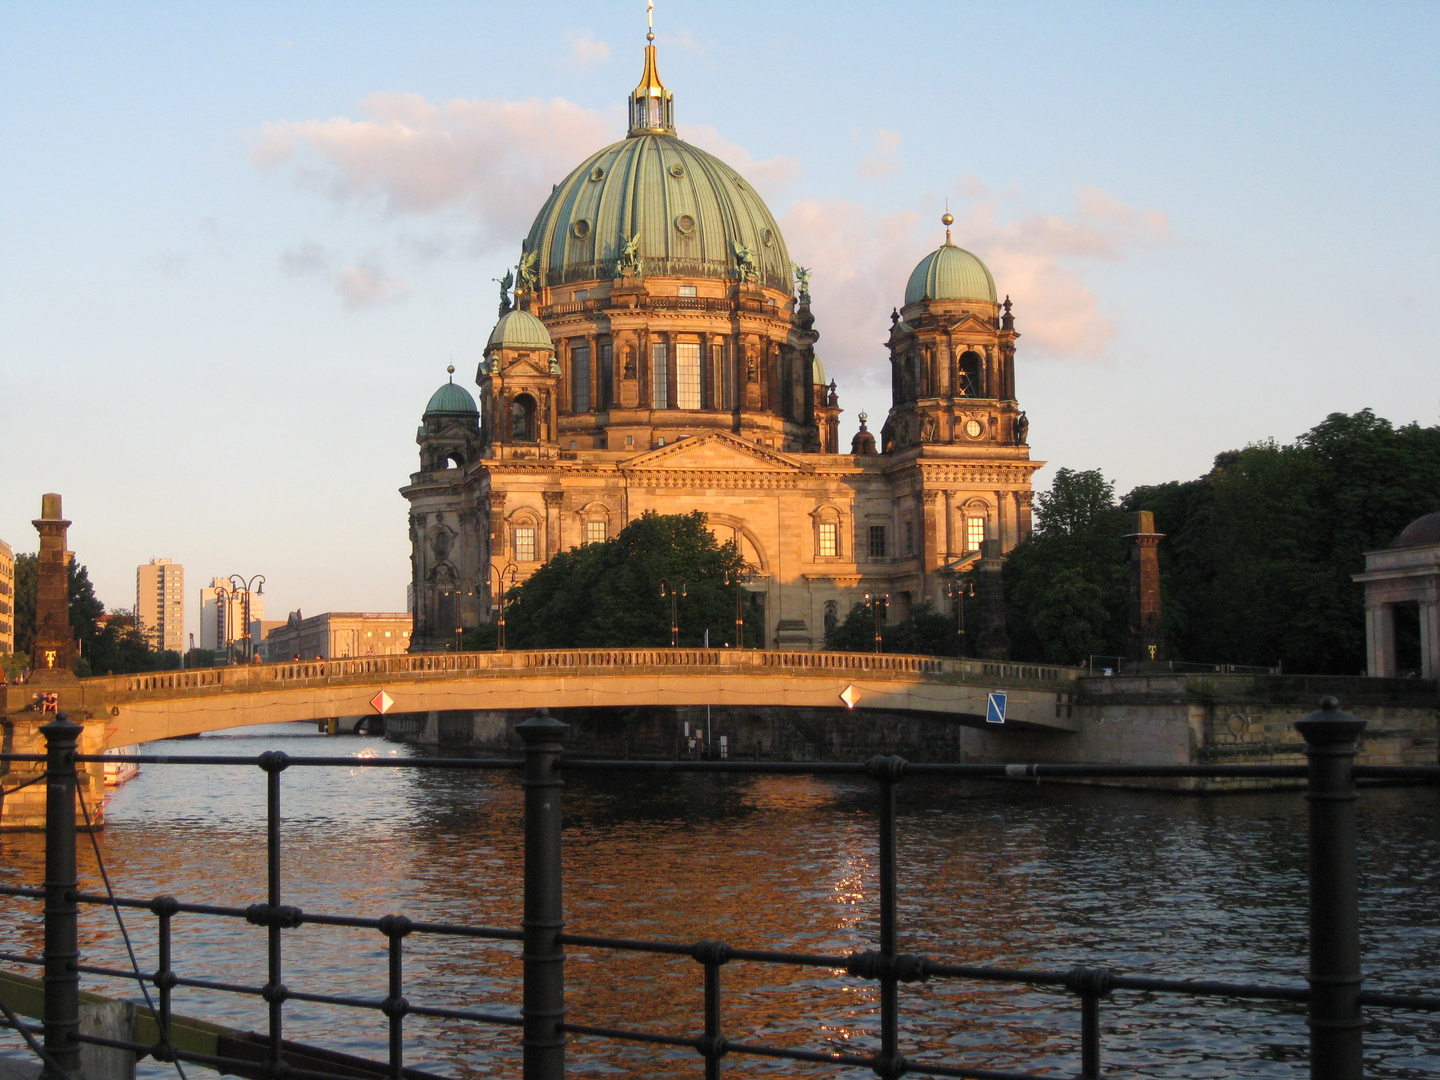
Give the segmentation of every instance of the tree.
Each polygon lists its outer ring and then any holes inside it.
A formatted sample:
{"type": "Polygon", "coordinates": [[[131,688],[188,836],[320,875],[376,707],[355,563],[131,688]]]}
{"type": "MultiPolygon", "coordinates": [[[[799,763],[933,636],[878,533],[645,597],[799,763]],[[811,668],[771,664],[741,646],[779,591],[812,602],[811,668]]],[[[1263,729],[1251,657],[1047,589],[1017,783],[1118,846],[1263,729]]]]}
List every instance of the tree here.
{"type": "MultiPolygon", "coordinates": [[[[663,516],[648,511],[611,539],[560,552],[508,595],[507,645],[519,648],[622,647],[669,646],[671,599],[661,596],[661,583],[684,584],[686,594],[675,603],[682,646],[700,646],[708,629],[712,647],[734,639],[735,584],[726,584],[726,576],[744,574],[747,569],[734,543],[720,544],[705,523],[705,514],[663,516]]],[[[747,593],[746,642],[757,643],[762,631],[747,593]]]]}
{"type": "Polygon", "coordinates": [[[87,670],[76,674],[123,674],[179,668],[180,656],[177,652],[157,653],[138,625],[133,612],[127,609],[112,609],[82,657],[87,670]]]}
{"type": "Polygon", "coordinates": [[[1037,522],[1033,533],[1008,554],[1003,572],[1011,653],[1016,659],[1071,664],[1082,662],[1092,653],[1122,654],[1128,645],[1128,574],[1123,536],[1129,531],[1127,514],[1117,505],[1112,484],[1097,470],[1081,472],[1060,468],[1049,491],[1036,495],[1037,522]]]}
{"type": "MultiPolygon", "coordinates": [[[[915,605],[903,620],[881,626],[881,652],[918,655],[955,656],[959,654],[959,636],[954,618],[935,611],[928,601],[915,605]]],[[[875,614],[871,604],[855,603],[843,621],[827,634],[825,645],[826,650],[857,652],[872,652],[874,648],[875,614]]]]}
{"type": "MultiPolygon", "coordinates": [[[[29,654],[32,647],[37,615],[38,591],[38,557],[36,552],[18,555],[15,560],[15,591],[14,602],[15,650],[17,654],[29,654]]],[[[67,569],[67,582],[69,615],[72,635],[80,642],[82,655],[92,645],[97,633],[97,621],[105,609],[95,594],[86,567],[72,560],[67,569]]]]}

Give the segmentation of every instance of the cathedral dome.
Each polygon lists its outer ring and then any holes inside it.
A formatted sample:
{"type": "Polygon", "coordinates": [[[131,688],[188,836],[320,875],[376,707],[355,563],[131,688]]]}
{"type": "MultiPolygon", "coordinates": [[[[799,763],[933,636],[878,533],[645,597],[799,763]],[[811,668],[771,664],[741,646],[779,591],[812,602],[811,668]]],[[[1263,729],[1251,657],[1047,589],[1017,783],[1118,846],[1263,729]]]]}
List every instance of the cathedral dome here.
{"type": "Polygon", "coordinates": [[[500,348],[554,350],[554,345],[549,332],[541,320],[527,312],[516,309],[509,311],[499,318],[487,341],[486,350],[500,348]]]}
{"type": "Polygon", "coordinates": [[[947,243],[921,260],[910,275],[905,292],[905,304],[909,305],[925,299],[938,300],[964,300],[998,302],[993,276],[985,265],[977,256],[949,242],[947,229],[947,243]]]}
{"type": "Polygon", "coordinates": [[[523,250],[534,260],[535,283],[542,288],[578,282],[618,278],[629,242],[643,276],[734,279],[743,276],[788,294],[792,291],[792,264],[779,228],[760,196],[734,169],[712,155],[679,139],[674,132],[672,96],[659,80],[653,44],[646,49],[645,74],[630,99],[631,126],[627,138],[590,155],[556,186],[530,228],[523,250]]]}
{"type": "Polygon", "coordinates": [[[759,284],[789,293],[792,286],[790,258],[777,224],[758,194],[728,164],[670,134],[646,133],[632,136],[601,150],[584,161],[557,186],[531,226],[524,250],[537,254],[537,283],[546,287],[619,277],[619,262],[630,238],[637,237],[641,273],[646,276],[736,279],[742,270],[737,249],[748,249],[759,284]]]}
{"type": "MultiPolygon", "coordinates": [[[[431,397],[424,412],[424,416],[441,415],[458,415],[469,416],[478,415],[478,409],[472,396],[463,388],[456,385],[451,381],[441,386],[431,397]]],[[[453,367],[447,369],[453,373],[453,367]]]]}

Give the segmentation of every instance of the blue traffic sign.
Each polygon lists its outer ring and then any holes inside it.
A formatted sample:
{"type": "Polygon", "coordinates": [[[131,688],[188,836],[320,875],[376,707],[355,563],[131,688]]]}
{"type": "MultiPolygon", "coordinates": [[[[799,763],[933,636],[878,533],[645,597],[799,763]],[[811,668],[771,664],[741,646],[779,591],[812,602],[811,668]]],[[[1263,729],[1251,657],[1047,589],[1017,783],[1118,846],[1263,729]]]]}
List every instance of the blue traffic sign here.
{"type": "Polygon", "coordinates": [[[1006,692],[989,692],[986,719],[987,723],[1004,724],[1007,698],[1006,692]]]}

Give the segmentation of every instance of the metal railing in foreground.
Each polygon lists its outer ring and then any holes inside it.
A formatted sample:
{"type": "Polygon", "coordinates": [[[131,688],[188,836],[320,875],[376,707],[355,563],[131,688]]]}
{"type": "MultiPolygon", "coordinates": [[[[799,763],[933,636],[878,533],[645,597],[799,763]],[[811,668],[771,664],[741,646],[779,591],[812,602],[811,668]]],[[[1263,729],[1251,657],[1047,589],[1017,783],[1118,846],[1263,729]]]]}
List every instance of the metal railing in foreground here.
{"type": "Polygon", "coordinates": [[[44,957],[0,954],[0,959],[45,968],[44,1023],[20,1026],[29,1039],[43,1033],[47,1076],[78,1078],[80,1044],[89,1041],[167,1060],[191,1061],[246,1077],[318,1079],[365,1076],[423,1080],[428,1075],[405,1065],[406,1016],[456,1019],[520,1029],[525,1080],[560,1080],[565,1074],[567,1036],[586,1036],[689,1050],[703,1057],[708,1080],[718,1080],[726,1055],[746,1055],[831,1066],[868,1068],[885,1080],[907,1074],[1013,1080],[1038,1074],[980,1068],[903,1054],[898,984],[941,979],[1030,984],[1067,990],[1079,1001],[1080,1078],[1101,1077],[1100,1012],[1102,998],[1123,991],[1306,1003],[1312,1078],[1358,1080],[1362,1073],[1362,1006],[1440,1012],[1440,996],[1362,991],[1356,862],[1356,778],[1440,781],[1440,767],[1355,767],[1356,740],[1365,724],[1326,699],[1321,710],[1296,724],[1306,743],[1307,766],[1111,766],[911,764],[892,756],[858,764],[701,761],[641,762],[561,761],[566,726],[542,712],[516,727],[525,744],[524,760],[339,758],[292,758],[275,751],[253,758],[136,754],[136,762],[172,765],[256,764],[265,773],[267,794],[267,899],[244,907],[184,903],[169,896],[141,899],[79,893],[76,872],[76,763],[102,760],[75,752],[80,726],[61,717],[45,726],[48,755],[0,755],[0,761],[45,761],[48,801],[45,888],[0,887],[0,895],[44,899],[44,957]],[[1306,779],[1309,808],[1309,985],[1289,987],[1127,975],[1100,968],[1042,971],[969,966],[899,952],[895,786],[909,776],[1072,778],[1242,777],[1306,779]],[[878,787],[879,939],[871,949],[839,956],[737,948],[722,942],[639,941],[564,932],[561,863],[561,774],[600,771],[868,775],[878,787]],[[398,914],[369,918],[307,912],[283,903],[281,891],[281,773],[288,768],[325,766],[473,770],[524,770],[524,915],[521,930],[419,922],[398,914]],[[729,1038],[724,1025],[721,970],[734,961],[834,969],[879,987],[879,1048],[871,1054],[812,1051],[729,1038]],[[565,1012],[565,946],[690,957],[703,967],[704,1003],[700,1031],[688,1037],[576,1022],[565,1012]],[[416,1004],[404,997],[405,938],[421,934],[522,943],[523,999],[519,1010],[496,1012],[416,1004]],[[285,985],[285,936],[312,924],[367,929],[383,934],[388,944],[388,989],[383,999],[310,993],[285,985]],[[267,929],[267,979],[259,986],[180,974],[172,967],[172,918],[181,913],[242,920],[267,929]],[[180,1050],[170,1038],[172,993],[179,986],[258,997],[267,1003],[268,1023],[261,1051],[244,1057],[180,1050]],[[295,1059],[285,1036],[285,1005],[292,1000],[380,1012],[388,1021],[389,1060],[366,1067],[295,1059]],[[79,903],[149,911],[157,919],[158,965],[152,973],[80,964],[76,933],[79,903]],[[158,992],[155,1044],[81,1035],[78,980],[83,973],[135,981],[158,992]]]}

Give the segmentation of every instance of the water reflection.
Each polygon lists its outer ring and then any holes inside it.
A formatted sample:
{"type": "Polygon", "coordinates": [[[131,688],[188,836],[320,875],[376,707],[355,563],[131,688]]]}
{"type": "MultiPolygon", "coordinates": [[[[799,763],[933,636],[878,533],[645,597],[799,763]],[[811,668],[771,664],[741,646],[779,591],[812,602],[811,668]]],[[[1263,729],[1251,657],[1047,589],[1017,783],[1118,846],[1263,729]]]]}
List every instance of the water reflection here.
{"type": "MultiPolygon", "coordinates": [[[[1061,968],[1084,962],[1151,974],[1300,984],[1305,966],[1304,801],[1296,795],[1249,795],[1203,800],[1065,787],[914,781],[900,787],[902,948],[962,963],[1061,968]]],[[[875,799],[868,783],[799,777],[584,776],[566,781],[566,923],[577,932],[843,953],[875,940],[875,799]]],[[[522,792],[516,774],[366,769],[291,769],[283,774],[285,900],[308,910],[519,927],[522,792]]],[[[264,774],[249,764],[223,770],[152,766],[115,796],[99,845],[119,891],[238,906],[263,899],[264,774]]],[[[1105,1068],[1150,1077],[1305,1076],[1303,1011],[1292,1007],[1122,994],[1103,1008],[1105,1068]]],[[[1433,790],[1367,791],[1362,803],[1364,938],[1371,987],[1432,992],[1440,951],[1440,833],[1433,790]]],[[[1068,997],[1018,987],[939,983],[902,987],[906,1053],[992,1068],[1075,1071],[1079,1012],[1068,997]]],[[[733,1039],[864,1053],[877,1043],[876,992],[827,971],[734,963],[723,969],[727,1035],[733,1039]]],[[[690,1036],[699,1030],[702,970],[693,961],[573,950],[566,968],[571,1019],[690,1036]]],[[[414,1002],[518,1013],[520,967],[515,945],[411,936],[406,943],[406,995],[414,1002]]],[[[383,997],[385,941],[378,933],[306,927],[286,935],[286,981],[293,989],[383,997]]],[[[460,1078],[518,1068],[518,1037],[509,1029],[411,1017],[406,1028],[417,1065],[460,1078]]],[[[186,974],[260,985],[264,980],[262,931],[248,925],[184,915],[176,919],[176,968],[186,974]]],[[[1429,1077],[1440,1071],[1440,1025],[1424,1017],[1376,1014],[1367,1021],[1367,1075],[1429,1077]]],[[[326,739],[294,725],[186,743],[183,750],[254,755],[272,746],[299,755],[410,753],[373,738],[326,739]]],[[[297,1004],[287,1007],[287,1035],[377,1056],[385,1050],[380,1016],[297,1004]]],[[[699,1059],[579,1039],[570,1048],[575,1071],[699,1076],[699,1059]]],[[[176,1008],[247,1028],[265,1023],[259,1001],[180,990],[176,1008]]],[[[44,862],[38,836],[0,836],[0,878],[40,882],[44,862]]],[[[82,944],[88,962],[121,965],[108,914],[85,912],[82,944]]],[[[0,927],[5,950],[39,953],[39,922],[10,917],[0,927]]],[[[732,1056],[727,1074],[810,1073],[810,1069],[732,1056]]],[[[130,915],[143,966],[154,966],[152,920],[130,915]]],[[[93,859],[82,846],[84,888],[99,890],[93,859]]]]}

